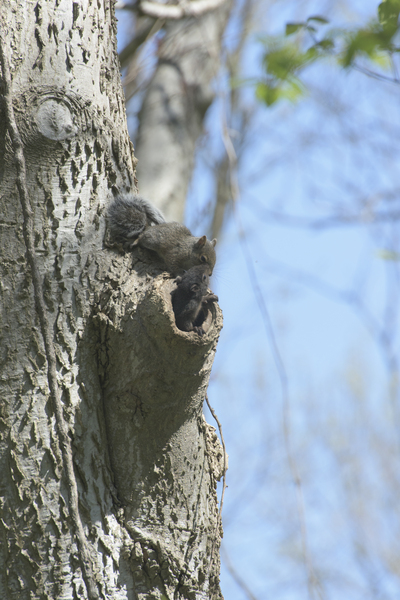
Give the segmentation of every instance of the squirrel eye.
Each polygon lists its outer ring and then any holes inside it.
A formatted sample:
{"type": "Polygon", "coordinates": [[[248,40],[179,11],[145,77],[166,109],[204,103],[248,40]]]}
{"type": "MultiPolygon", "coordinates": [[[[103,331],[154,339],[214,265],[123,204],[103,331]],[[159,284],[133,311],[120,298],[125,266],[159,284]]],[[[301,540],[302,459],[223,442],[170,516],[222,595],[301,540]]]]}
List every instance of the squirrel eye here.
{"type": "Polygon", "coordinates": [[[200,262],[206,263],[207,261],[207,259],[205,255],[201,255],[200,260],[202,261],[200,262]]]}

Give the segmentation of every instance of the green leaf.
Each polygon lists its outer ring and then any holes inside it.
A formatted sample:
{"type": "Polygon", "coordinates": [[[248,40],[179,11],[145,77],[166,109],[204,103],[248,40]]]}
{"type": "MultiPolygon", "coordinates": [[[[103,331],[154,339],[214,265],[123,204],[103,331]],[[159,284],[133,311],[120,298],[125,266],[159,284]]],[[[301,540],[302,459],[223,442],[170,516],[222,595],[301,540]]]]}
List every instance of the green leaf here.
{"type": "Polygon", "coordinates": [[[383,29],[394,33],[397,29],[398,25],[398,21],[400,10],[400,0],[383,0],[378,7],[378,14],[379,22],[383,29]]]}
{"type": "Polygon", "coordinates": [[[277,87],[264,83],[259,83],[256,87],[256,95],[257,99],[261,101],[270,106],[277,101],[279,95],[277,87]]]}
{"type": "Polygon", "coordinates": [[[358,54],[366,54],[370,59],[375,59],[377,54],[383,50],[391,50],[391,36],[386,32],[381,30],[370,28],[372,29],[360,29],[348,39],[348,41],[344,48],[343,56],[340,62],[345,67],[350,66],[358,54]]]}
{"type": "Polygon", "coordinates": [[[268,106],[270,106],[280,100],[285,99],[293,102],[297,101],[300,97],[305,95],[307,91],[304,85],[297,78],[279,85],[271,84],[263,82],[258,84],[256,88],[256,97],[268,106]]]}
{"type": "Polygon", "coordinates": [[[323,17],[319,16],[312,16],[307,19],[307,22],[311,21],[315,21],[322,24],[328,24],[329,22],[328,20],[323,17]]]}
{"type": "Polygon", "coordinates": [[[305,23],[287,23],[286,26],[285,35],[288,36],[305,27],[305,23]]]}
{"type": "Polygon", "coordinates": [[[300,80],[295,79],[295,80],[290,81],[287,85],[283,86],[279,89],[278,99],[287,99],[291,101],[291,102],[295,102],[301,98],[299,97],[305,96],[307,91],[305,87],[300,80]]]}
{"type": "Polygon", "coordinates": [[[377,65],[383,70],[390,70],[392,66],[390,58],[387,53],[385,53],[381,52],[369,58],[373,63],[377,65]]]}
{"type": "Polygon", "coordinates": [[[383,249],[378,252],[378,257],[382,259],[383,260],[389,261],[393,261],[397,262],[400,261],[400,253],[393,251],[385,249],[383,249]]]}
{"type": "Polygon", "coordinates": [[[273,77],[280,80],[286,80],[295,73],[316,58],[317,50],[313,47],[303,53],[293,44],[289,44],[270,50],[265,53],[263,62],[267,73],[273,77]]]}
{"type": "Polygon", "coordinates": [[[317,47],[321,47],[321,49],[325,51],[329,51],[333,49],[334,47],[334,43],[332,39],[328,38],[325,38],[321,40],[316,44],[317,47]]]}

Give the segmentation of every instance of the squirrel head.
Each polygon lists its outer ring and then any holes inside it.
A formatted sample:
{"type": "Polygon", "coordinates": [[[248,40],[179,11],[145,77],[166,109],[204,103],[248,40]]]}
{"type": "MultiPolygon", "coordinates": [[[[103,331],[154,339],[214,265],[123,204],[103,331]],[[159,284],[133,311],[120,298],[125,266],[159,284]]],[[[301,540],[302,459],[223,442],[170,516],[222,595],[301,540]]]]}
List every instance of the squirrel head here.
{"type": "Polygon", "coordinates": [[[211,277],[216,260],[216,255],[214,249],[217,241],[218,240],[214,239],[210,242],[204,234],[203,236],[198,239],[194,245],[194,248],[199,257],[200,264],[209,265],[209,273],[211,277]]]}

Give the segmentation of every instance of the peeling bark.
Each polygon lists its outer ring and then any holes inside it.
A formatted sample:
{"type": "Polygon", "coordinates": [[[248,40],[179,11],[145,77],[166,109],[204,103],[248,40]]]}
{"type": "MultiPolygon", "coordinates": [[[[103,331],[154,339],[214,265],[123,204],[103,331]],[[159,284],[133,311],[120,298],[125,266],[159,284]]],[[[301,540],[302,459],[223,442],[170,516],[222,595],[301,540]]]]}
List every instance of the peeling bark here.
{"type": "MultiPolygon", "coordinates": [[[[34,248],[41,278],[46,311],[55,345],[57,376],[63,416],[73,451],[74,475],[79,495],[79,513],[94,570],[95,585],[100,598],[219,598],[219,559],[210,562],[210,551],[219,535],[215,486],[221,472],[221,450],[213,429],[205,423],[201,411],[222,319],[219,307],[213,307],[208,331],[203,338],[176,330],[169,295],[173,284],[142,249],[123,256],[104,246],[106,208],[114,193],[134,188],[135,160],[128,134],[115,45],[115,23],[111,2],[50,0],[33,3],[22,0],[0,6],[1,31],[10,49],[13,107],[24,148],[29,196],[33,208],[34,248]]],[[[64,468],[54,405],[49,392],[47,356],[37,314],[24,238],[23,220],[11,142],[6,130],[3,103],[0,109],[0,308],[1,312],[0,363],[0,597],[9,600],[69,598],[88,598],[87,583],[82,574],[82,557],[69,507],[71,488],[64,468]]]]}

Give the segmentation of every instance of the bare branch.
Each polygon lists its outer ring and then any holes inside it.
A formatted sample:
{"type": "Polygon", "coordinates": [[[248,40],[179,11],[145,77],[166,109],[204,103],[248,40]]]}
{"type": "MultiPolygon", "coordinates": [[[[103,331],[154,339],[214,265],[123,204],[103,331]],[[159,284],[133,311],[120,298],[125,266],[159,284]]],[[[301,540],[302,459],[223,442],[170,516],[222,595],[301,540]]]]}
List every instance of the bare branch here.
{"type": "Polygon", "coordinates": [[[116,2],[115,6],[115,10],[129,10],[132,12],[137,12],[138,10],[138,3],[136,2],[116,2]]]}
{"type": "Polygon", "coordinates": [[[139,3],[139,8],[142,13],[155,18],[177,20],[187,17],[196,17],[216,9],[222,5],[226,0],[195,0],[191,2],[184,1],[179,5],[165,5],[145,0],[139,3]]]}
{"type": "Polygon", "coordinates": [[[234,580],[247,597],[250,600],[259,600],[251,591],[244,580],[240,576],[232,564],[225,548],[225,546],[221,546],[221,552],[223,557],[224,563],[227,569],[231,575],[234,580]]]}
{"type": "MultiPolygon", "coordinates": [[[[155,24],[154,19],[143,19],[143,24],[137,29],[135,37],[129,42],[119,54],[119,59],[123,69],[130,61],[132,57],[140,46],[143,44],[154,31],[153,29],[155,24]]],[[[158,30],[159,26],[155,29],[158,30]]]]}
{"type": "MultiPolygon", "coordinates": [[[[219,237],[226,211],[229,204],[230,197],[229,174],[229,161],[226,153],[217,164],[214,170],[215,175],[217,192],[212,225],[212,237],[219,237]]],[[[255,4],[253,0],[246,0],[241,9],[239,19],[241,28],[238,42],[233,50],[227,55],[226,62],[226,66],[231,82],[239,78],[239,74],[244,45],[248,38],[254,16],[255,4]]],[[[248,115],[246,109],[241,105],[240,100],[239,87],[231,86],[229,97],[229,119],[229,127],[235,130],[235,149],[238,159],[240,157],[244,144],[248,122],[248,115]]]]}
{"type": "Polygon", "coordinates": [[[387,367],[392,376],[394,382],[396,383],[398,377],[399,367],[394,344],[391,337],[392,331],[391,326],[392,320],[387,327],[381,326],[379,322],[367,308],[359,291],[360,287],[359,282],[355,282],[354,287],[347,289],[339,289],[320,278],[302,270],[297,268],[292,268],[282,261],[273,258],[267,255],[263,255],[268,264],[268,270],[288,279],[292,282],[295,281],[304,286],[314,290],[318,293],[335,301],[341,302],[355,309],[355,314],[360,318],[367,330],[380,347],[387,367]]]}
{"type": "Polygon", "coordinates": [[[357,215],[340,215],[312,220],[306,217],[295,216],[267,209],[262,209],[263,215],[269,219],[288,227],[311,229],[324,229],[348,226],[362,226],[385,222],[392,222],[400,220],[400,211],[370,213],[366,215],[361,214],[357,215]]]}
{"type": "Polygon", "coordinates": [[[367,76],[380,81],[383,81],[396,84],[399,84],[400,82],[397,78],[390,77],[373,71],[365,67],[355,64],[353,64],[352,67],[355,70],[367,76]]]}

